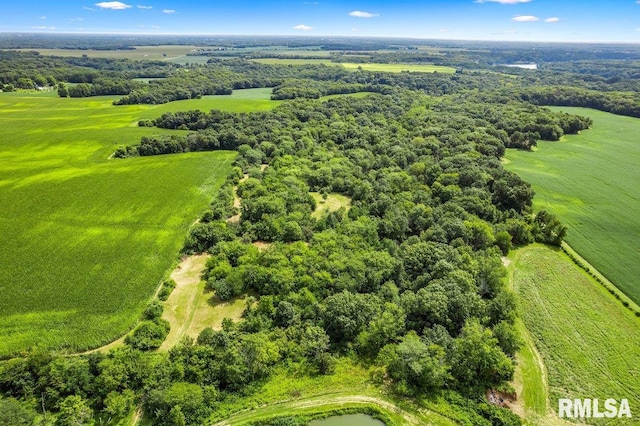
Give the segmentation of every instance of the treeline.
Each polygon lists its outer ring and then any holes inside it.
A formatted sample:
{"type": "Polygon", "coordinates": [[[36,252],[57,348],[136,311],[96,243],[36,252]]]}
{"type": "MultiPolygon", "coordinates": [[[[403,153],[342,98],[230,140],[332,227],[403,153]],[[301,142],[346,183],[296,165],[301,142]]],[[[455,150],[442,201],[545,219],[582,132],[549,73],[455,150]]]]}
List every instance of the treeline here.
{"type": "Polygon", "coordinates": [[[133,61],[122,59],[63,57],[45,56],[35,52],[0,51],[0,84],[13,86],[17,88],[28,89],[33,89],[37,86],[55,86],[58,82],[75,83],[94,83],[94,80],[102,81],[106,80],[119,81],[126,81],[136,78],[155,78],[166,77],[172,73],[177,67],[169,62],[155,61],[133,61]]]}
{"type": "Polygon", "coordinates": [[[301,98],[317,99],[323,96],[341,94],[349,94],[363,92],[369,92],[386,93],[390,92],[390,88],[386,86],[348,83],[341,83],[294,79],[289,79],[274,87],[271,97],[272,100],[281,100],[301,98]]]}
{"type": "Polygon", "coordinates": [[[640,117],[640,93],[620,92],[608,92],[604,93],[591,90],[583,89],[572,87],[542,87],[522,91],[519,96],[523,100],[538,105],[572,106],[577,107],[591,108],[616,114],[634,117],[640,117]]]}

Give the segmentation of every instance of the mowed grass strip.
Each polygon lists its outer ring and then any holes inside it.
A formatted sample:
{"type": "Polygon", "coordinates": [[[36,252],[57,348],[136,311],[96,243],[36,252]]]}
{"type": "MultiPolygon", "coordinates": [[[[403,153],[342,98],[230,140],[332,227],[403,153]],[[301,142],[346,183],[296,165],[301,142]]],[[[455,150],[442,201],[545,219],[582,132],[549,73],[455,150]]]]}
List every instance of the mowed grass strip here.
{"type": "MultiPolygon", "coordinates": [[[[600,285],[559,250],[540,245],[532,245],[513,252],[510,275],[514,289],[518,295],[523,321],[530,333],[546,367],[551,410],[557,413],[558,398],[583,399],[588,398],[629,400],[633,415],[640,409],[640,348],[637,343],[640,335],[640,320],[624,307],[600,285]]],[[[525,399],[525,403],[538,416],[543,407],[540,395],[541,388],[536,388],[525,399]]],[[[628,425],[630,420],[625,418],[618,421],[588,421],[594,424],[628,425]]],[[[525,370],[532,367],[522,364],[525,370]]],[[[537,424],[552,424],[545,421],[537,424]]]]}
{"type": "Polygon", "coordinates": [[[168,132],[164,130],[136,127],[137,119],[158,117],[162,112],[198,108],[251,109],[253,99],[206,99],[158,105],[112,106],[113,97],[61,99],[53,93],[19,93],[0,93],[0,125],[4,130],[0,136],[0,234],[3,240],[0,255],[0,357],[6,357],[35,346],[76,351],[99,346],[116,339],[132,327],[178,253],[190,225],[204,208],[229,171],[235,152],[213,152],[113,160],[107,159],[119,145],[136,143],[142,136],[168,132]]]}
{"type": "Polygon", "coordinates": [[[170,276],[176,282],[176,286],[167,300],[164,304],[164,311],[163,318],[170,322],[171,330],[159,350],[170,350],[186,336],[196,339],[204,329],[210,327],[216,330],[222,329],[222,322],[226,317],[234,321],[239,321],[246,306],[246,297],[233,299],[227,302],[221,301],[215,297],[214,292],[206,289],[206,282],[202,280],[202,274],[205,268],[208,255],[201,254],[184,258],[170,276]]]}
{"type": "Polygon", "coordinates": [[[640,303],[640,263],[638,259],[638,243],[640,236],[640,188],[638,184],[638,166],[640,162],[640,145],[638,141],[640,119],[620,116],[594,110],[562,107],[562,111],[591,117],[594,121],[593,127],[579,135],[566,136],[559,142],[539,142],[537,151],[531,152],[508,150],[506,156],[509,161],[505,166],[508,170],[515,172],[532,184],[536,192],[534,203],[536,208],[543,208],[559,216],[569,229],[566,240],[578,253],[601,272],[636,303],[640,303]]]}

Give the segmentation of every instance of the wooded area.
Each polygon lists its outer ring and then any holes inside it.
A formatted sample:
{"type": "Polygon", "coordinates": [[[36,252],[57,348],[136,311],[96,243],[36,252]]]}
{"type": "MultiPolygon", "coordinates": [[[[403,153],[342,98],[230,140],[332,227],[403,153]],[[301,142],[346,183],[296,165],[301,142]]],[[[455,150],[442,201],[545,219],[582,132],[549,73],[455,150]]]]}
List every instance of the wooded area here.
{"type": "MultiPolygon", "coordinates": [[[[412,397],[439,394],[472,425],[516,425],[522,422],[514,413],[482,401],[486,389],[504,389],[514,373],[514,356],[521,342],[515,327],[516,305],[514,294],[507,289],[501,257],[514,247],[537,241],[559,246],[567,229],[553,214],[532,210],[533,189],[517,175],[505,170],[500,161],[506,148],[531,149],[541,140],[557,141],[565,134],[576,134],[593,124],[588,118],[548,110],[540,105],[583,106],[638,117],[638,72],[617,72],[618,62],[607,61],[573,66],[554,62],[533,73],[482,64],[471,70],[478,53],[457,53],[439,62],[459,68],[456,74],[382,73],[323,65],[265,65],[242,58],[213,57],[203,66],[84,58],[53,58],[31,53],[0,51],[0,79],[3,91],[54,86],[61,97],[120,95],[113,105],[156,104],[259,87],[273,87],[272,98],[289,100],[271,111],[252,113],[185,111],[138,122],[150,135],[117,148],[114,161],[131,161],[129,157],[218,150],[237,150],[236,166],[208,208],[186,236],[183,254],[210,252],[204,279],[221,301],[249,294],[242,322],[225,321],[222,330],[205,329],[195,341],[187,338],[167,353],[154,352],[169,331],[159,301],[152,302],[122,349],[76,357],[37,350],[0,364],[0,423],[9,417],[30,425],[37,414],[54,414],[57,424],[75,424],[95,417],[107,423],[122,419],[139,404],[153,424],[201,424],[227,399],[252,393],[277,368],[303,369],[309,375],[332,374],[337,360],[346,357],[379,370],[378,383],[397,395],[412,397]],[[311,193],[344,195],[351,205],[312,216],[319,203],[311,193]],[[326,95],[373,92],[365,97],[318,98],[326,95]],[[160,78],[146,84],[133,78],[160,78]],[[234,186],[242,206],[234,206],[234,186]],[[172,132],[154,136],[158,127],[172,132]]],[[[382,63],[432,60],[432,56],[404,51],[371,54],[368,60],[382,63]]],[[[172,289],[168,281],[161,292],[163,299],[172,289]]],[[[516,53],[503,49],[503,59],[516,53]]]]}

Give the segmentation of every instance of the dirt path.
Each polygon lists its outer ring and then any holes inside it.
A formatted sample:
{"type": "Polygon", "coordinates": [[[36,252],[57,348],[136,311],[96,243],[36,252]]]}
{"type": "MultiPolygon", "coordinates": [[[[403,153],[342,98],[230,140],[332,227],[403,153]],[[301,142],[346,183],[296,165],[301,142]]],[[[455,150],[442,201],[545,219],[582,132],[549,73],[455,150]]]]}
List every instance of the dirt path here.
{"type": "MultiPolygon", "coordinates": [[[[414,426],[422,425],[425,426],[431,424],[411,413],[386,400],[376,397],[361,395],[346,395],[342,396],[327,396],[297,401],[288,401],[271,404],[266,404],[260,407],[250,409],[251,413],[255,413],[262,408],[270,407],[271,408],[277,407],[294,414],[294,410],[299,409],[317,408],[334,405],[375,405],[394,413],[402,417],[404,421],[403,425],[414,426]]],[[[214,424],[213,426],[228,426],[232,425],[236,418],[242,416],[242,412],[225,420],[214,424]]],[[[425,410],[425,413],[437,414],[436,413],[425,410]]]]}
{"type": "MultiPolygon", "coordinates": [[[[241,199],[237,194],[238,186],[234,186],[233,189],[234,200],[233,203],[233,207],[239,209],[241,208],[241,199]]],[[[237,214],[227,219],[228,222],[231,222],[236,223],[240,221],[240,214],[237,214]]],[[[249,175],[248,174],[244,174],[243,178],[240,179],[239,183],[245,182],[249,177],[249,175]]]]}

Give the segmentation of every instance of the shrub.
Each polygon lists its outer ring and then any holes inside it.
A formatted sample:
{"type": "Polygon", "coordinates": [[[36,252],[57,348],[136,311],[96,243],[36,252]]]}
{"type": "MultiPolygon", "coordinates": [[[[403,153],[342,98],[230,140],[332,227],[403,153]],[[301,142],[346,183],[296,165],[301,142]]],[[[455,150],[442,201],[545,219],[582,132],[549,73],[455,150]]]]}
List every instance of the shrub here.
{"type": "Polygon", "coordinates": [[[166,320],[159,319],[155,321],[144,321],[129,335],[125,339],[125,344],[139,350],[149,350],[158,348],[163,342],[169,332],[170,326],[166,320]]]}
{"type": "Polygon", "coordinates": [[[162,301],[166,301],[172,292],[176,285],[175,281],[171,279],[164,281],[160,290],[158,294],[158,299],[162,301]]]}
{"type": "Polygon", "coordinates": [[[144,319],[149,320],[155,320],[161,318],[163,311],[163,306],[156,300],[155,300],[149,304],[145,310],[143,315],[144,319]]]}

